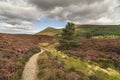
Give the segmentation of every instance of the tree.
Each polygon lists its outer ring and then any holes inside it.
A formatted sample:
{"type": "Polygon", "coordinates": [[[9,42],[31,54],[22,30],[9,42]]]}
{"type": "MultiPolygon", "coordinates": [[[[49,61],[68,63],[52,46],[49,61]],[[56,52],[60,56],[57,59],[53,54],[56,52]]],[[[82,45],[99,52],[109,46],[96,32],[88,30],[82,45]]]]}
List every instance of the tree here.
{"type": "Polygon", "coordinates": [[[63,30],[61,34],[61,38],[59,42],[60,44],[59,48],[62,49],[71,49],[75,47],[79,46],[79,42],[78,38],[75,34],[75,27],[73,26],[76,26],[72,23],[68,23],[64,29],[63,30]]]}

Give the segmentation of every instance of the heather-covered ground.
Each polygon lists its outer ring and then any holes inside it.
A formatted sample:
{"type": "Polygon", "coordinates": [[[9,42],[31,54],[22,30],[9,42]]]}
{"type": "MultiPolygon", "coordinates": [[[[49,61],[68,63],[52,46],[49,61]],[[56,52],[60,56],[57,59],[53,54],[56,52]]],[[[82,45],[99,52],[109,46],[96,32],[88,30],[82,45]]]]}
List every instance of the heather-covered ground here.
{"type": "Polygon", "coordinates": [[[43,49],[47,52],[45,52],[39,56],[38,62],[39,70],[38,79],[41,80],[58,80],[56,79],[63,80],[120,80],[120,54],[119,50],[120,48],[119,43],[120,45],[120,39],[90,39],[84,38],[80,40],[81,45],[79,46],[81,47],[72,48],[74,49],[68,50],[59,51],[55,48],[60,44],[53,44],[44,46],[43,49]]]}
{"type": "Polygon", "coordinates": [[[76,56],[81,58],[85,60],[88,60],[90,62],[94,61],[100,64],[101,67],[106,68],[110,68],[108,67],[114,68],[118,70],[120,70],[120,39],[81,39],[81,46],[67,51],[69,55],[76,56]]]}
{"type": "Polygon", "coordinates": [[[48,41],[46,42],[51,42],[52,40],[52,38],[47,36],[43,36],[29,35],[20,35],[4,34],[0,34],[0,80],[19,80],[21,77],[23,69],[25,64],[32,55],[38,52],[40,52],[40,49],[38,45],[40,43],[44,42],[48,41]]]}
{"type": "MultiPolygon", "coordinates": [[[[116,35],[118,32],[113,32],[116,33],[115,35],[113,34],[108,35],[107,33],[111,32],[111,31],[113,27],[111,27],[109,31],[107,27],[108,32],[104,35],[98,34],[99,33],[103,30],[103,26],[100,30],[99,28],[100,31],[96,31],[96,29],[99,30],[95,27],[91,28],[91,30],[89,33],[90,27],[84,27],[86,28],[81,28],[76,29],[76,34],[78,33],[80,45],[76,47],[69,49],[60,50],[60,48],[58,48],[60,35],[53,36],[41,35],[16,35],[4,34],[0,34],[0,80],[19,80],[21,77],[23,70],[24,67],[29,58],[33,55],[38,52],[40,52],[40,46],[45,52],[40,55],[38,59],[38,66],[39,70],[38,79],[41,80],[90,80],[120,80],[120,40],[119,35],[116,35]],[[81,29],[86,29],[86,33],[83,33],[83,37],[81,32],[79,32],[81,29]],[[87,32],[87,28],[89,28],[88,30],[87,32]],[[88,35],[91,34],[93,35],[88,35]]],[[[85,30],[81,31],[85,32],[85,30]]]]}

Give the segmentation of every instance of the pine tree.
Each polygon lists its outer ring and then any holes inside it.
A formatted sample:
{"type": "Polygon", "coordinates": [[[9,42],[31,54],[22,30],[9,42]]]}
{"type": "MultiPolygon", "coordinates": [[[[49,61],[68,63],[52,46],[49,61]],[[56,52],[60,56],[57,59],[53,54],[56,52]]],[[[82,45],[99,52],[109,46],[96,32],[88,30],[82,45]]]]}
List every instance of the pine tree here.
{"type": "Polygon", "coordinates": [[[59,41],[60,45],[60,49],[71,49],[75,47],[79,46],[79,42],[78,38],[75,34],[75,27],[73,26],[76,26],[72,23],[68,23],[66,26],[66,28],[64,28],[61,34],[61,40],[59,41]]]}

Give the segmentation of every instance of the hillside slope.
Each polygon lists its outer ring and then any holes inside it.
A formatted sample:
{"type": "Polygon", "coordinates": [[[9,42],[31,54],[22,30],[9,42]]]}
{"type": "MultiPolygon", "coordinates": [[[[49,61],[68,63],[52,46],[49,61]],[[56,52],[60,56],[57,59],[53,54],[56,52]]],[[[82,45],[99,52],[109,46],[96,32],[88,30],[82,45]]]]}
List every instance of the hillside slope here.
{"type": "Polygon", "coordinates": [[[101,37],[109,38],[120,37],[120,32],[119,34],[120,30],[120,25],[77,25],[76,29],[77,27],[76,34],[77,34],[82,37],[88,37],[86,38],[93,37],[98,37],[101,38],[99,37],[103,38],[101,37]]]}
{"type": "MultiPolygon", "coordinates": [[[[90,37],[101,38],[120,38],[120,32],[119,34],[120,30],[120,25],[75,25],[76,33],[78,35],[81,37],[92,38],[90,37]]],[[[42,35],[55,36],[59,36],[62,31],[62,29],[57,29],[50,27],[47,28],[42,31],[36,34],[38,35],[42,35]]]]}
{"type": "Polygon", "coordinates": [[[61,29],[57,29],[50,27],[47,28],[42,31],[36,34],[39,35],[43,35],[54,36],[58,34],[63,30],[61,29]]]}

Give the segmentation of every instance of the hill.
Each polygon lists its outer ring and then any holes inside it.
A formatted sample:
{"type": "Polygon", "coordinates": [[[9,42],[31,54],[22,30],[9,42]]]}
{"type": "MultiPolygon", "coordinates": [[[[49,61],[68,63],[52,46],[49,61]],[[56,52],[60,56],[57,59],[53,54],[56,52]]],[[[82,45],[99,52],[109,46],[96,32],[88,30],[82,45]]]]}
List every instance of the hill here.
{"type": "MultiPolygon", "coordinates": [[[[120,25],[80,25],[76,24],[75,27],[76,31],[76,35],[80,36],[78,37],[92,38],[120,38],[120,32],[119,34],[120,30],[120,25]]],[[[62,31],[62,29],[57,29],[50,27],[47,28],[42,31],[36,34],[39,35],[43,35],[56,36],[60,35],[60,34],[62,31]]]]}
{"type": "Polygon", "coordinates": [[[90,37],[88,38],[93,37],[104,38],[102,37],[109,38],[113,38],[120,37],[120,32],[119,34],[120,30],[120,25],[77,25],[77,28],[76,32],[79,36],[84,37],[90,37]]]}
{"type": "Polygon", "coordinates": [[[61,29],[57,29],[50,27],[47,28],[42,31],[36,34],[39,35],[43,35],[54,36],[58,34],[63,30],[61,29]]]}

